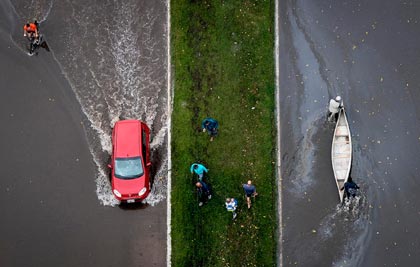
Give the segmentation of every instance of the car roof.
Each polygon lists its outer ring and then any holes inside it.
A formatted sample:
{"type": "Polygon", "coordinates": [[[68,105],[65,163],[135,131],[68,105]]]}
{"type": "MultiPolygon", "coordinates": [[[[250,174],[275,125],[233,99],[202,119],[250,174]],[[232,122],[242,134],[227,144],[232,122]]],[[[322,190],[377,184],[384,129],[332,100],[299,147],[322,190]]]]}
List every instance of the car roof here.
{"type": "Polygon", "coordinates": [[[141,156],[141,133],[142,135],[141,126],[141,122],[137,120],[124,120],[116,122],[114,129],[114,139],[113,141],[115,146],[114,149],[114,153],[115,157],[120,158],[124,158],[141,156]]]}

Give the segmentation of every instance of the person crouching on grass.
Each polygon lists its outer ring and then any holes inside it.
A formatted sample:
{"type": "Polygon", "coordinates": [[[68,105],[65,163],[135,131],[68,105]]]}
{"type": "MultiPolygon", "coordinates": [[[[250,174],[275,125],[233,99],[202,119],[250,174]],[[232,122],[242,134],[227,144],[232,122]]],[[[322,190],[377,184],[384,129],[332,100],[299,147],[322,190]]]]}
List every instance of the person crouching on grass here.
{"type": "Polygon", "coordinates": [[[210,141],[213,141],[215,136],[218,134],[218,121],[212,118],[207,118],[202,121],[202,131],[205,132],[207,131],[210,136],[210,141]]]}

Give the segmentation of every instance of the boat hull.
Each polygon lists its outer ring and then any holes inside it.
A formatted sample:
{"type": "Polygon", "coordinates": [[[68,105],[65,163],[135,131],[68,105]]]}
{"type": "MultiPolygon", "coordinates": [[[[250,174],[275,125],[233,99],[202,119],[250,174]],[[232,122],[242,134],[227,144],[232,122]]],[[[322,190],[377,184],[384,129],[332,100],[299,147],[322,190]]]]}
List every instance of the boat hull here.
{"type": "Polygon", "coordinates": [[[335,182],[336,182],[340,200],[342,203],[344,196],[344,190],[340,190],[344,187],[344,184],[347,180],[350,174],[352,159],[352,143],[349,125],[344,108],[342,108],[339,113],[334,132],[331,151],[331,158],[334,175],[335,182]]]}

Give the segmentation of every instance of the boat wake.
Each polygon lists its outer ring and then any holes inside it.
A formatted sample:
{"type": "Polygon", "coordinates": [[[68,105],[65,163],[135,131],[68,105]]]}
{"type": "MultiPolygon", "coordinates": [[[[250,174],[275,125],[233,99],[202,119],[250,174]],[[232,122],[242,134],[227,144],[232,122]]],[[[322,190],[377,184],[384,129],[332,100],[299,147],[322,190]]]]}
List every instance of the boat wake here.
{"type": "Polygon", "coordinates": [[[366,197],[363,195],[359,195],[350,199],[345,199],[343,203],[337,205],[332,213],[325,217],[322,221],[318,230],[320,241],[318,241],[323,243],[336,242],[337,238],[342,240],[342,253],[339,257],[333,264],[333,266],[359,266],[355,263],[360,260],[360,256],[363,255],[364,245],[363,245],[368,237],[369,213],[369,206],[366,197]]]}
{"type": "Polygon", "coordinates": [[[290,176],[291,180],[291,186],[288,190],[297,194],[301,194],[308,191],[313,185],[317,181],[313,177],[312,173],[317,159],[317,149],[316,138],[320,133],[320,129],[319,125],[322,125],[322,120],[324,119],[322,111],[314,116],[311,121],[306,121],[306,132],[298,142],[295,154],[293,157],[296,160],[292,161],[295,163],[291,166],[292,172],[290,176]]]}

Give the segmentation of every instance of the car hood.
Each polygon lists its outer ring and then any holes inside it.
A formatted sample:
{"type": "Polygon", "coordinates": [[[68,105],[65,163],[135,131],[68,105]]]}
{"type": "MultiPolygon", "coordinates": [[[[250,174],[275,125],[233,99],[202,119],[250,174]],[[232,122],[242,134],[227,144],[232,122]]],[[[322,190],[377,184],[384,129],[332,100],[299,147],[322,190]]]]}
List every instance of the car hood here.
{"type": "Polygon", "coordinates": [[[125,195],[138,195],[139,191],[145,187],[148,188],[148,183],[146,183],[146,181],[145,176],[141,176],[143,177],[133,179],[129,179],[127,180],[114,177],[113,182],[113,187],[124,196],[125,195]]]}

